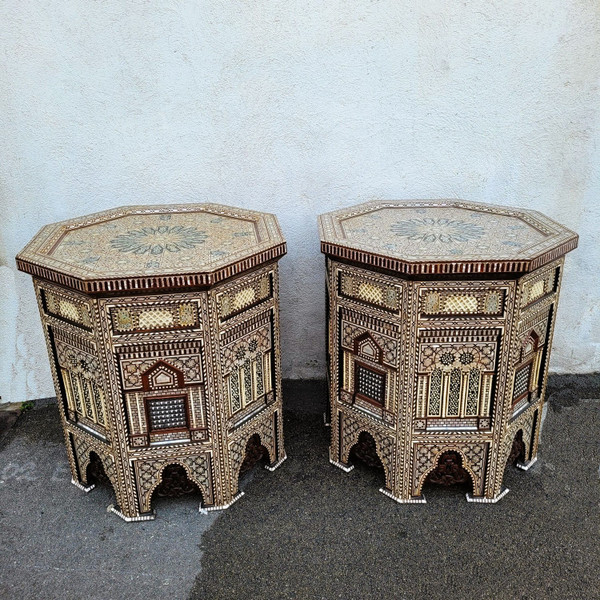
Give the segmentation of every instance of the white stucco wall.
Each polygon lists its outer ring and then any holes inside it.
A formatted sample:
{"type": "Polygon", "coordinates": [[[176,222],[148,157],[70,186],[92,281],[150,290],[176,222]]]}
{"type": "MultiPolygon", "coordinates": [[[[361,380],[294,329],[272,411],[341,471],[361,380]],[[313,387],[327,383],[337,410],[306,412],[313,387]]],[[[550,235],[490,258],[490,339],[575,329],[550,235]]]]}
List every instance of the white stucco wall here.
{"type": "Polygon", "coordinates": [[[568,256],[551,366],[554,372],[600,371],[599,265],[600,181],[600,4],[595,0],[333,0],[188,1],[96,0],[7,0],[0,3],[0,196],[2,206],[0,256],[0,392],[3,401],[17,401],[54,395],[30,278],[15,270],[14,256],[43,224],[123,204],[214,201],[276,212],[288,241],[289,255],[282,260],[282,321],[284,377],[324,377],[323,259],[319,253],[316,214],[369,199],[455,197],[536,208],[581,233],[580,248],[568,256]]]}

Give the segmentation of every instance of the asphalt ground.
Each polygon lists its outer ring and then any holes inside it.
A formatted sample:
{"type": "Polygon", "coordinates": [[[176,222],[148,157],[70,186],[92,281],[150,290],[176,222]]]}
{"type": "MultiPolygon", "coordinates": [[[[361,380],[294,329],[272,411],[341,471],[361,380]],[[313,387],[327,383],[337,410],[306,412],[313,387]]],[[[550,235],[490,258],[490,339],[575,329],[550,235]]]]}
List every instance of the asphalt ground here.
{"type": "Polygon", "coordinates": [[[446,599],[600,599],[600,375],[551,377],[538,461],[527,473],[508,467],[504,482],[511,492],[495,505],[466,503],[463,488],[425,488],[426,505],[399,505],[380,493],[383,472],[359,464],[347,474],[328,463],[329,430],[323,426],[322,413],[327,399],[323,382],[284,382],[284,420],[288,460],[274,473],[257,467],[240,481],[246,494],[226,512],[199,514],[197,497],[156,499],[157,520],[129,525],[105,510],[114,500],[111,488],[100,486],[87,495],[71,485],[56,405],[45,400],[15,419],[0,419],[0,462],[0,598],[126,599],[182,598],[199,599],[446,599]]]}

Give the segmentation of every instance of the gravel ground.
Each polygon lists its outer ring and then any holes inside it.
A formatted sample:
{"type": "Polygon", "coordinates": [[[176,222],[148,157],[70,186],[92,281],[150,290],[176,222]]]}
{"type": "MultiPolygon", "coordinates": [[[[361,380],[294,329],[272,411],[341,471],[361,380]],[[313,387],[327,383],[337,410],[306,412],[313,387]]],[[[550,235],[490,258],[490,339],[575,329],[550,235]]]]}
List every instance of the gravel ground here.
{"type": "Polygon", "coordinates": [[[322,382],[285,382],[285,428],[288,459],[274,474],[258,467],[242,480],[245,496],[227,511],[205,515],[197,513],[197,498],[159,499],[156,504],[158,516],[154,522],[127,524],[105,510],[113,497],[110,488],[99,488],[86,495],[71,485],[56,406],[45,402],[21,416],[0,442],[0,598],[129,599],[179,598],[202,599],[404,599],[600,599],[600,483],[598,478],[600,426],[600,376],[553,376],[538,463],[527,473],[510,468],[504,481],[511,492],[496,505],[467,504],[463,490],[428,488],[426,505],[398,505],[378,492],[383,477],[381,472],[360,465],[348,475],[327,463],[328,430],[321,419],[326,397],[322,382]]]}

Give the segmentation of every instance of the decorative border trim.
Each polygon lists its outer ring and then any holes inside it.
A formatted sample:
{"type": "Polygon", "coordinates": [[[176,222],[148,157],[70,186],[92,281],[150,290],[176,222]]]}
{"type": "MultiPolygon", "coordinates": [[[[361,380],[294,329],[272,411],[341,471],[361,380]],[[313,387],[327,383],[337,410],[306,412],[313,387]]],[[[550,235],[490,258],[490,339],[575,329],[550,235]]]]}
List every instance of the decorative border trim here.
{"type": "Polygon", "coordinates": [[[458,199],[439,199],[441,200],[387,201],[372,201],[319,215],[319,230],[321,241],[321,252],[329,256],[406,275],[488,274],[505,273],[525,273],[533,271],[576,248],[578,244],[578,235],[539,212],[477,202],[470,202],[458,199]],[[340,227],[340,222],[349,218],[382,209],[399,206],[430,207],[451,207],[516,217],[547,234],[548,239],[531,247],[528,255],[523,258],[459,260],[455,261],[411,258],[402,259],[351,246],[351,242],[345,239],[340,227]]]}
{"type": "Polygon", "coordinates": [[[466,498],[467,502],[476,503],[488,503],[495,504],[501,499],[510,491],[509,488],[503,487],[502,491],[498,495],[493,498],[489,498],[473,496],[469,493],[466,493],[466,498]]]}
{"type": "Polygon", "coordinates": [[[277,259],[286,254],[286,243],[284,242],[266,250],[211,272],[202,272],[174,275],[158,275],[154,276],[98,279],[84,279],[51,269],[25,258],[20,255],[16,260],[17,268],[34,276],[57,283],[66,287],[88,294],[97,294],[117,292],[147,290],[152,291],[169,289],[208,288],[224,280],[257,267],[262,264],[277,259]]]}

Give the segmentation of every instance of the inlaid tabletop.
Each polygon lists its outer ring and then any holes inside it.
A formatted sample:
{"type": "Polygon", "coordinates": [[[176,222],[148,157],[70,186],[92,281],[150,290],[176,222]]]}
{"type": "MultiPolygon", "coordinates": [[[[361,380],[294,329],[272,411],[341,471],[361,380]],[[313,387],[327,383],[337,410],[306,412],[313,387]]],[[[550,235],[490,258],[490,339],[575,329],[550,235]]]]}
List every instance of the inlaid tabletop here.
{"type": "Polygon", "coordinates": [[[457,200],[424,200],[420,201],[373,201],[321,215],[319,221],[322,251],[333,256],[408,274],[500,272],[525,272],[537,268],[576,247],[578,235],[538,212],[457,200]]]}
{"type": "Polygon", "coordinates": [[[285,254],[285,242],[274,215],[216,204],[128,206],[52,224],[43,228],[17,257],[19,269],[89,292],[112,291],[122,289],[151,289],[208,285],[285,254]]]}

